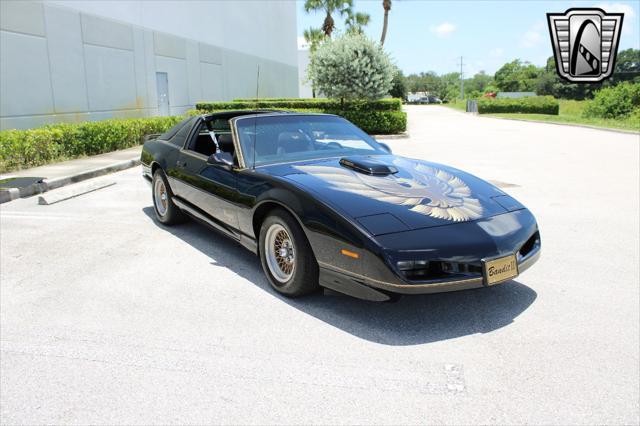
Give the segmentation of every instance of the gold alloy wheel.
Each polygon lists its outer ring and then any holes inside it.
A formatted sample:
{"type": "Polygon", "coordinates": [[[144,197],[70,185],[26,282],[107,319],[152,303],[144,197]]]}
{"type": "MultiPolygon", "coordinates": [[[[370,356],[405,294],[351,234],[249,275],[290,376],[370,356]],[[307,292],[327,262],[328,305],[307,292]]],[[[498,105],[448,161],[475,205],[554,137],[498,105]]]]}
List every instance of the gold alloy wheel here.
{"type": "Polygon", "coordinates": [[[273,224],[267,231],[265,241],[265,256],[267,265],[273,277],[280,283],[285,283],[290,280],[295,269],[295,249],[293,241],[288,232],[281,224],[273,224]]]}
{"type": "Polygon", "coordinates": [[[160,216],[164,216],[166,214],[168,206],[168,196],[166,188],[164,182],[161,178],[157,178],[155,182],[154,187],[154,201],[157,211],[160,216]]]}

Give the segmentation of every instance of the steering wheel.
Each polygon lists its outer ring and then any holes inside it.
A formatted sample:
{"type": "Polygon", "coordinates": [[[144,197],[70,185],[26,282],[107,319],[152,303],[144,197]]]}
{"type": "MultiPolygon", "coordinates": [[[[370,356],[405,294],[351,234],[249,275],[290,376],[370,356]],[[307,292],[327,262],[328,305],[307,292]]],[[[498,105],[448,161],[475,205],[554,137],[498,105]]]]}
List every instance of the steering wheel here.
{"type": "Polygon", "coordinates": [[[324,149],[342,149],[343,147],[340,143],[336,142],[329,142],[329,143],[324,145],[323,148],[324,149]]]}

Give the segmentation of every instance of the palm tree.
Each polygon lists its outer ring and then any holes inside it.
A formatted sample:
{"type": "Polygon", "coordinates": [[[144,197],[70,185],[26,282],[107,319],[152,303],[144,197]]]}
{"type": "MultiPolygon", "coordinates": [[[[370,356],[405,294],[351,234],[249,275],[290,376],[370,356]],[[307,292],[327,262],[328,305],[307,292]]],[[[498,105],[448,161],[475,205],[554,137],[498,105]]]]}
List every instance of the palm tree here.
{"type": "Polygon", "coordinates": [[[348,8],[346,12],[348,16],[345,21],[345,24],[347,28],[347,32],[354,33],[363,33],[363,28],[369,23],[370,19],[370,15],[365,13],[358,12],[353,15],[351,8],[348,8]]]}
{"type": "Polygon", "coordinates": [[[351,6],[352,8],[353,0],[305,0],[304,8],[307,13],[311,11],[324,11],[326,15],[322,26],[322,30],[327,37],[330,37],[335,27],[335,23],[332,14],[337,11],[340,15],[344,15],[351,6]]]}
{"type": "MultiPolygon", "coordinates": [[[[304,30],[303,34],[305,41],[309,44],[309,48],[310,54],[312,57],[319,45],[326,37],[322,30],[315,28],[311,27],[305,30],[304,30]]],[[[312,97],[315,98],[316,94],[315,88],[312,83],[312,97]]]]}
{"type": "Polygon", "coordinates": [[[385,40],[388,26],[388,16],[390,9],[391,11],[392,0],[383,0],[382,4],[384,9],[384,15],[383,28],[381,38],[381,42],[380,40],[381,45],[384,45],[385,40]]]}
{"type": "Polygon", "coordinates": [[[303,31],[303,35],[305,40],[309,45],[309,49],[312,55],[315,52],[318,46],[323,40],[325,38],[325,34],[320,29],[311,27],[303,31]]]}

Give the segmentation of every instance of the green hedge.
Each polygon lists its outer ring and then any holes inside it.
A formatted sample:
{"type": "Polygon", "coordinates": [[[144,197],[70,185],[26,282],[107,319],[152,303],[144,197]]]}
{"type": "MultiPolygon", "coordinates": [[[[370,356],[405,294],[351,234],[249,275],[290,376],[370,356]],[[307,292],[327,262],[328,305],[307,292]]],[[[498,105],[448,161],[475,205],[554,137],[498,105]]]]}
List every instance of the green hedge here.
{"type": "Polygon", "coordinates": [[[584,111],[584,117],[606,118],[611,119],[627,117],[640,107],[640,83],[624,82],[615,86],[604,88],[596,92],[593,100],[588,102],[584,111]]]}
{"type": "Polygon", "coordinates": [[[380,135],[385,134],[396,134],[406,131],[407,125],[407,116],[405,112],[399,111],[372,111],[368,112],[362,111],[337,111],[325,110],[324,113],[339,115],[345,118],[370,134],[380,135]]]}
{"type": "Polygon", "coordinates": [[[482,98],[478,100],[478,111],[480,114],[493,113],[516,113],[539,114],[558,115],[559,111],[559,102],[551,96],[536,96],[534,97],[529,97],[513,99],[502,99],[482,98]]]}
{"type": "Polygon", "coordinates": [[[235,99],[230,102],[201,102],[196,105],[196,109],[213,110],[260,108],[308,108],[357,110],[402,111],[402,100],[395,98],[382,99],[373,101],[361,100],[346,100],[342,103],[340,100],[323,98],[267,98],[253,99],[235,99]]]}
{"type": "MultiPolygon", "coordinates": [[[[87,155],[93,155],[131,147],[142,143],[144,135],[164,132],[183,118],[179,116],[132,119],[115,119],[74,124],[61,123],[28,130],[10,130],[0,131],[0,173],[12,170],[37,166],[87,155]]],[[[398,99],[385,99],[377,101],[352,101],[341,104],[340,101],[325,99],[295,99],[251,100],[229,102],[197,103],[198,110],[190,114],[215,111],[238,109],[270,108],[304,112],[329,113],[343,116],[370,134],[381,134],[398,133],[406,130],[406,114],[401,111],[402,102],[398,99]]]]}
{"type": "Polygon", "coordinates": [[[369,134],[389,134],[405,132],[407,123],[406,114],[402,110],[402,103],[400,99],[384,99],[373,101],[348,101],[342,102],[338,100],[317,98],[315,99],[237,99],[231,102],[200,102],[195,105],[198,110],[210,112],[229,110],[254,109],[276,109],[300,112],[333,114],[342,116],[355,124],[369,134]]]}
{"type": "Polygon", "coordinates": [[[66,159],[98,154],[131,147],[142,143],[144,135],[164,132],[184,117],[158,117],[134,119],[113,119],[94,122],[85,122],[77,124],[69,124],[61,123],[28,130],[6,130],[0,132],[0,172],[37,166],[66,159]]]}

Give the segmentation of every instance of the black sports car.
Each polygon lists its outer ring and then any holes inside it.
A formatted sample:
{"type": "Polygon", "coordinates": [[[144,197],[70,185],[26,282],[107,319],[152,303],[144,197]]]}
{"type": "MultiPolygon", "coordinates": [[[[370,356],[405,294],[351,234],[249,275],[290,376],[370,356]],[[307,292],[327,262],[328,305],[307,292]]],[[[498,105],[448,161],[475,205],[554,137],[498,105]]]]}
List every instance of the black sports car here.
{"type": "Polygon", "coordinates": [[[232,111],[188,118],[165,133],[147,138],[142,151],[143,176],[152,184],[153,204],[159,221],[167,225],[178,224],[187,214],[230,237],[259,256],[266,276],[275,290],[289,296],[299,296],[323,287],[363,299],[383,301],[395,298],[399,295],[459,290],[494,285],[514,278],[539,258],[541,244],[536,219],[522,204],[489,183],[457,169],[438,164],[392,155],[387,145],[378,142],[345,119],[334,115],[292,113],[277,111],[232,111]]]}

